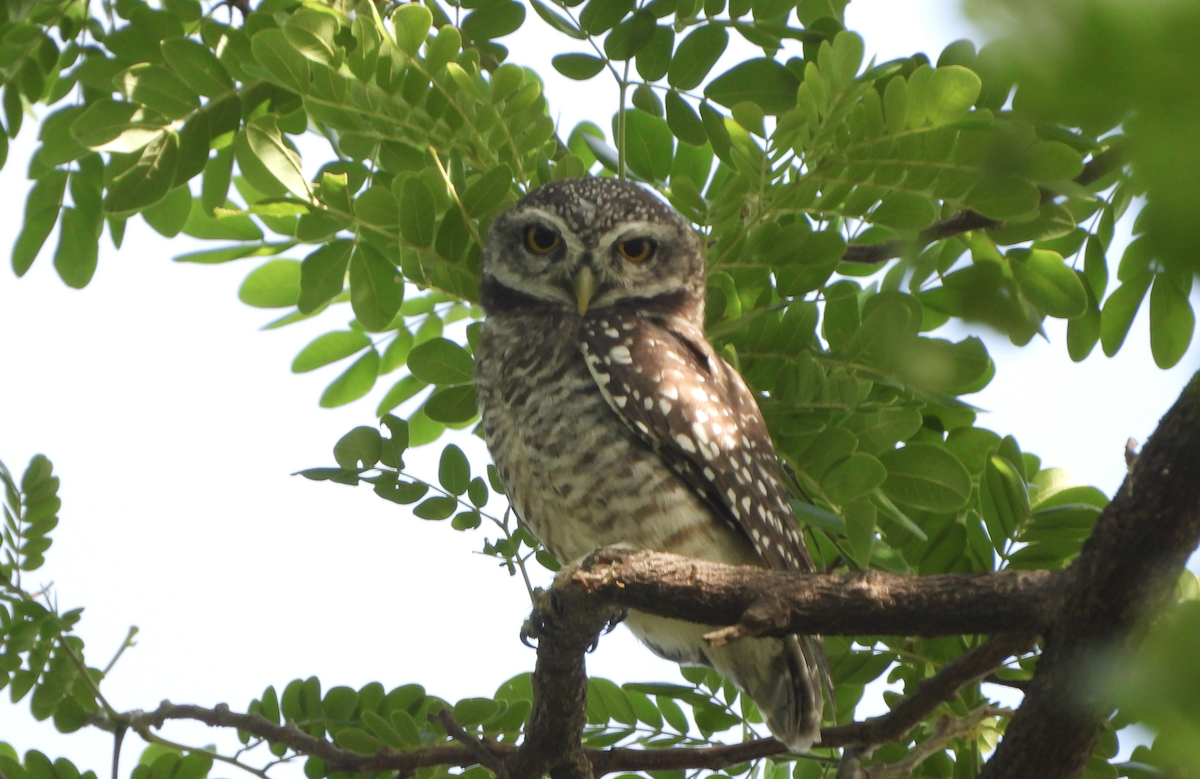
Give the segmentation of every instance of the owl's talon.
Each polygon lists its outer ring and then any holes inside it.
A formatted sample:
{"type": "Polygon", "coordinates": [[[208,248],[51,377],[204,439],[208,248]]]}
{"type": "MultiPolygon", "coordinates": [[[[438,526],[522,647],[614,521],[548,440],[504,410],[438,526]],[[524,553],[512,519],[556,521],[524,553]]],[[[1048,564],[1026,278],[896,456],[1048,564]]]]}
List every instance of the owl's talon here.
{"type": "Polygon", "coordinates": [[[537,649],[536,645],[530,641],[530,638],[536,634],[536,629],[532,623],[532,619],[527,619],[520,630],[519,636],[522,643],[527,647],[531,649],[537,649]]]}
{"type": "Polygon", "coordinates": [[[602,635],[607,635],[617,628],[617,626],[624,622],[628,615],[628,609],[623,609],[613,614],[613,615],[607,623],[601,634],[602,635]]]}
{"type": "Polygon", "coordinates": [[[561,612],[558,594],[553,589],[547,590],[538,587],[534,593],[534,602],[533,609],[523,625],[520,634],[521,642],[531,648],[536,648],[534,644],[530,643],[530,638],[536,639],[555,632],[555,623],[561,612]]]}

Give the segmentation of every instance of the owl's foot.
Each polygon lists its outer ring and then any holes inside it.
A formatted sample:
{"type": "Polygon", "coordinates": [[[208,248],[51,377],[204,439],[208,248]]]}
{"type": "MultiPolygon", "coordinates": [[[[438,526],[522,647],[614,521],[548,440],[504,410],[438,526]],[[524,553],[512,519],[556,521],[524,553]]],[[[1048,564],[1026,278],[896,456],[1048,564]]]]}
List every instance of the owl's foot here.
{"type": "MultiPolygon", "coordinates": [[[[549,589],[535,588],[533,609],[521,628],[520,635],[522,643],[531,648],[536,648],[531,640],[579,630],[580,626],[572,624],[566,602],[569,596],[553,586],[549,589]]],[[[598,628],[594,638],[586,649],[589,653],[597,648],[600,637],[612,632],[627,616],[627,610],[612,610],[598,628]]]]}
{"type": "Polygon", "coordinates": [[[522,626],[520,636],[522,643],[531,648],[536,648],[530,639],[536,640],[555,632],[554,622],[561,616],[561,609],[560,598],[554,589],[535,588],[534,593],[534,602],[532,611],[522,626]]]}

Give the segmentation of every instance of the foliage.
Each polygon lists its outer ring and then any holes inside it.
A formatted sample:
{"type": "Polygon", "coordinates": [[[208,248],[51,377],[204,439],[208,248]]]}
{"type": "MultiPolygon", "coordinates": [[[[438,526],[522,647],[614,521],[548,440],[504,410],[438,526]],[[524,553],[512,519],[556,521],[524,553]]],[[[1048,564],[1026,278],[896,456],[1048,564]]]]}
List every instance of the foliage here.
{"type": "MultiPolygon", "coordinates": [[[[625,175],[653,186],[705,235],[709,273],[708,326],[711,340],[756,391],[781,456],[796,477],[796,511],[822,567],[929,573],[1065,567],[1078,552],[1107,498],[1021,450],[1015,439],[975,426],[975,410],[960,398],[986,386],[996,369],[980,338],[949,341],[935,332],[952,319],[991,328],[1021,346],[1040,333],[1046,316],[1068,320],[1069,357],[1117,353],[1148,294],[1153,357],[1162,368],[1178,363],[1192,339],[1193,227],[1195,149],[1171,141],[1195,136],[1197,92],[1193,41],[1200,14],[1182,5],[1142,11],[1120,3],[1008,4],[1031,30],[1057,29],[1065,38],[1006,38],[981,50],[960,40],[938,56],[864,63],[864,41],[844,27],[840,0],[570,0],[524,4],[505,0],[396,5],[368,0],[266,0],[240,18],[233,3],[118,0],[98,14],[82,0],[7,4],[0,36],[5,131],[14,138],[34,105],[44,105],[23,228],[11,255],[15,273],[24,275],[58,227],[53,263],[65,284],[84,288],[94,275],[102,233],[120,247],[127,221],[138,214],[157,232],[222,242],[176,259],[193,263],[255,262],[238,294],[248,305],[281,311],[271,328],[326,314],[346,319],[296,355],[296,373],[349,361],[319,399],[326,408],[356,401],[389,376],[376,425],[355,428],[334,447],[335,467],[306,470],[308,478],[371,484],[377,495],[466,532],[487,522],[501,534],[484,549],[520,573],[531,558],[557,566],[513,520],[485,512],[500,486],[493,471],[477,476],[457,446],[443,446],[436,486],[404,472],[404,452],[476,424],[473,360],[482,236],[496,213],[542,182],[586,175],[625,175]],[[586,122],[559,136],[537,73],[508,62],[500,37],[535,23],[564,37],[553,67],[575,80],[615,78],[621,95],[609,128],[586,122]],[[1149,198],[1123,256],[1109,260],[1116,224],[1139,194],[1149,198]],[[296,136],[328,142],[318,174],[306,178],[296,136]],[[714,74],[721,53],[743,45],[743,61],[714,74]]],[[[39,566],[58,505],[44,457],[17,483],[7,475],[2,671],[17,700],[31,690],[34,715],[73,731],[104,706],[99,671],[84,666],[81,642],[69,632],[79,611],[59,615],[21,587],[20,574],[39,566]]],[[[688,685],[590,683],[588,744],[638,743],[647,748],[706,742],[733,728],[745,736],[760,720],[752,705],[710,671],[683,670],[688,685]]],[[[324,690],[315,678],[266,690],[249,710],[362,753],[446,743],[445,728],[425,716],[448,705],[416,686],[324,690]]],[[[865,636],[827,639],[839,723],[852,717],[865,684],[886,674],[906,691],[980,639],[865,636]]],[[[529,710],[528,679],[518,676],[490,697],[457,702],[454,718],[470,732],[515,741],[529,710]]],[[[973,776],[1004,726],[993,720],[918,766],[921,776],[973,776]]],[[[8,779],[75,779],[75,768],[6,750],[0,764],[8,779]]],[[[197,779],[209,769],[200,751],[166,751],[133,773],[197,779]]],[[[932,720],[872,758],[890,764],[935,732],[932,720]]],[[[973,684],[942,712],[962,719],[988,701],[973,684]]],[[[794,763],[795,777],[820,775],[834,758],[822,752],[794,763]]],[[[1113,776],[1111,737],[1098,747],[1088,775],[1113,776]]],[[[1031,676],[1033,656],[1000,673],[1014,683],[1031,676]]],[[[330,775],[318,757],[304,768],[311,779],[330,775]]]]}

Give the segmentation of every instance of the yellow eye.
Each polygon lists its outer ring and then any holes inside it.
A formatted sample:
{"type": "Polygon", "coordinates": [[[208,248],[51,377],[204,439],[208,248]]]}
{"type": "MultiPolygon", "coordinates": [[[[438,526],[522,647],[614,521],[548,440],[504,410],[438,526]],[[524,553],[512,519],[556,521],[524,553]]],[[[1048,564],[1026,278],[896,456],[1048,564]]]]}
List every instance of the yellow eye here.
{"type": "Polygon", "coordinates": [[[540,225],[532,224],[525,229],[525,244],[528,250],[536,254],[547,254],[559,246],[561,242],[561,238],[558,233],[540,225]]]}
{"type": "Polygon", "coordinates": [[[657,245],[652,240],[641,238],[634,238],[622,242],[617,245],[618,252],[627,260],[635,263],[639,263],[648,260],[654,253],[657,245]]]}

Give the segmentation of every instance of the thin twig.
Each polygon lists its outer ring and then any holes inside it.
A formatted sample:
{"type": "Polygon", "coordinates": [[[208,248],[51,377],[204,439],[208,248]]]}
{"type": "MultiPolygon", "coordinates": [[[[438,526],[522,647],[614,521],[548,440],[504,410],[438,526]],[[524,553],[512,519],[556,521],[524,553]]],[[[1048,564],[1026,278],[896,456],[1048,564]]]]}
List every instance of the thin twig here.
{"type": "Polygon", "coordinates": [[[439,722],[451,737],[463,744],[477,756],[480,764],[498,774],[505,770],[503,761],[491,752],[487,748],[482,742],[465,731],[454,718],[452,710],[443,708],[434,713],[430,713],[427,718],[432,722],[439,722]]]}
{"type": "Polygon", "coordinates": [[[126,650],[136,645],[132,640],[139,630],[138,626],[130,626],[129,630],[123,642],[112,658],[102,671],[103,676],[107,676],[116,663],[126,650]]]}

